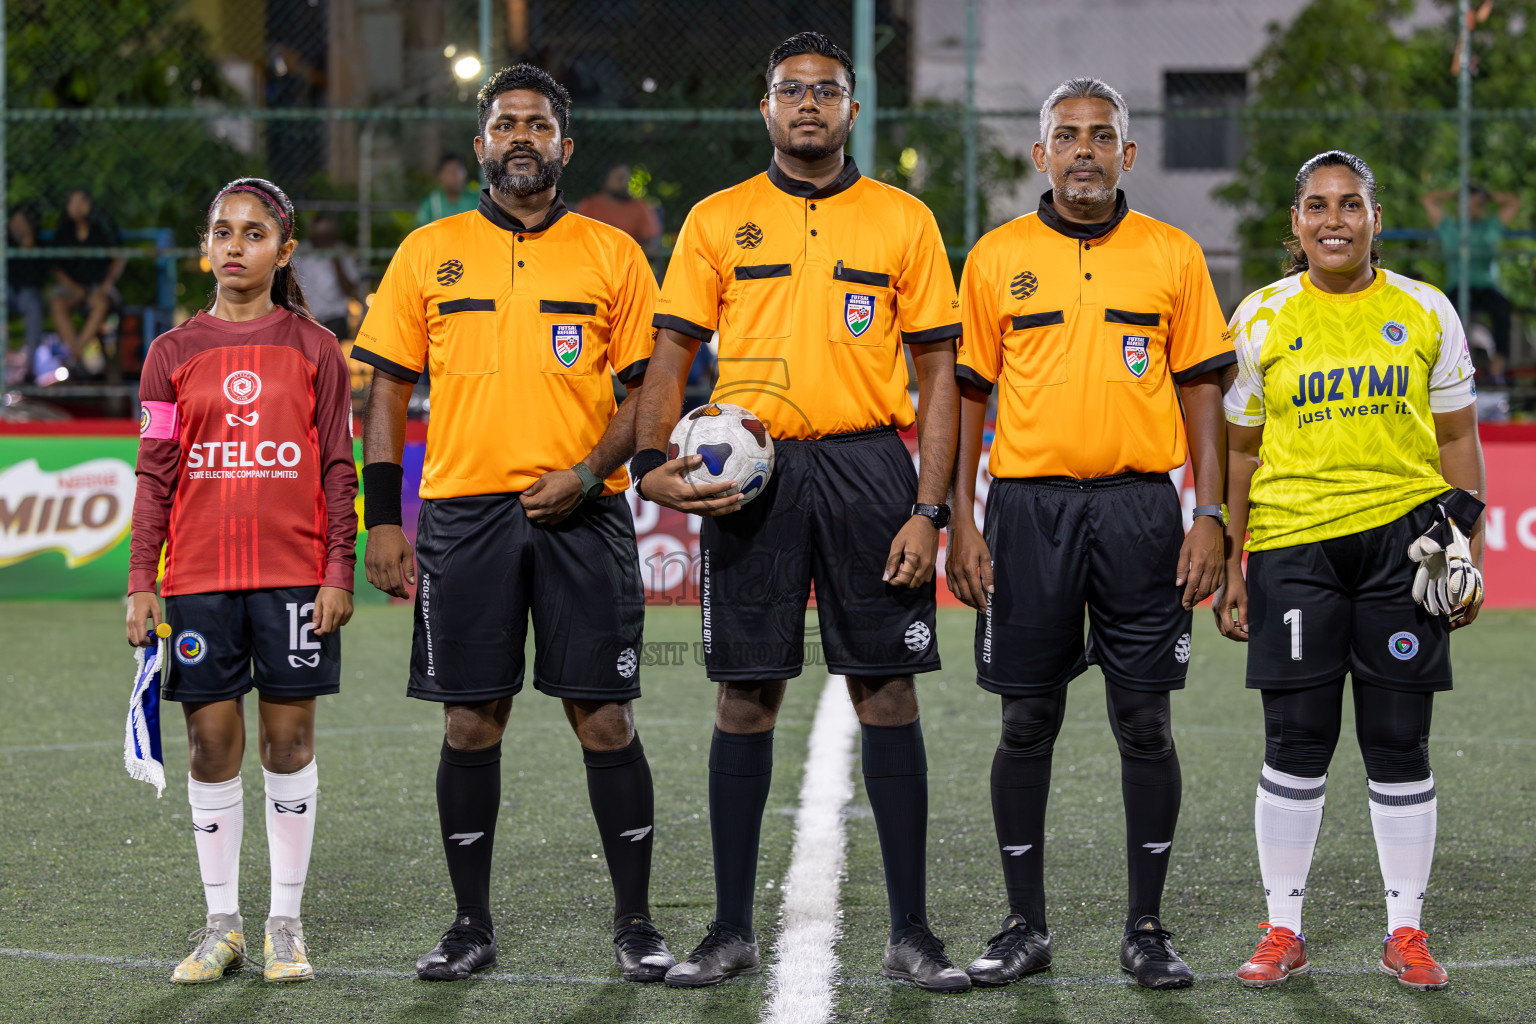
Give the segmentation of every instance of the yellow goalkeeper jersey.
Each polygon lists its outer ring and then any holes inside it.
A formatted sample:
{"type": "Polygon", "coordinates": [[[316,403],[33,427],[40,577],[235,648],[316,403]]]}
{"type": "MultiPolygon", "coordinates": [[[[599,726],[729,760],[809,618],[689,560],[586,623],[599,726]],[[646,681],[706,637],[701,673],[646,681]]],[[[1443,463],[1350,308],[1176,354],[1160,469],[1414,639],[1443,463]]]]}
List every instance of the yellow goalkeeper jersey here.
{"type": "Polygon", "coordinates": [[[1261,461],[1250,488],[1249,551],[1279,548],[1362,532],[1386,524],[1449,487],[1440,472],[1439,450],[1432,415],[1461,409],[1474,402],[1473,369],[1460,319],[1447,298],[1435,287],[1380,269],[1369,287],[1340,296],[1319,291],[1303,273],[1273,283],[1245,298],[1230,322],[1238,363],[1238,377],[1223,399],[1229,423],[1262,428],[1261,461]]]}

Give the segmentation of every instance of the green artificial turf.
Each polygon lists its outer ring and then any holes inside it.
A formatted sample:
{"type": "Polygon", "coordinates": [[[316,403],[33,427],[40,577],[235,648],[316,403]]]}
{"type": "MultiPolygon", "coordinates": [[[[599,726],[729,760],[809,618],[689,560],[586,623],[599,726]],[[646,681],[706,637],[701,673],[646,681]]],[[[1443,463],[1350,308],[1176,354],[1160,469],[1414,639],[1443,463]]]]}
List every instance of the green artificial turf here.
{"type": "MultiPolygon", "coordinates": [[[[619,983],[607,934],[611,895],[588,805],[580,752],[556,701],[530,690],[516,700],[506,750],[493,896],[502,947],[498,967],[463,984],[416,982],[411,967],[448,923],[453,908],[435,820],[434,779],[441,734],[439,709],[403,696],[410,613],[404,606],[362,607],[344,635],[344,691],[321,702],[317,752],[322,777],[318,832],[303,916],[318,981],[300,986],[265,986],[252,968],[212,985],[179,989],[166,979],[204,913],[185,800],[185,739],[176,705],[166,706],[168,786],[164,800],[123,773],[120,750],[132,665],[117,603],[5,604],[0,651],[0,1022],[369,1021],[754,1022],[767,995],[761,976],[695,992],[619,983]]],[[[1536,775],[1536,706],[1527,693],[1536,614],[1490,612],[1455,640],[1458,689],[1438,699],[1432,754],[1441,799],[1439,849],[1425,914],[1433,951],[1453,969],[1447,992],[1410,994],[1372,970],[1384,920],[1358,751],[1351,738],[1341,742],[1308,898],[1306,927],[1315,974],[1268,993],[1241,990],[1229,975],[1252,949],[1264,911],[1251,830],[1253,792],[1263,748],[1257,696],[1242,689],[1242,649],[1219,638],[1201,611],[1188,689],[1175,697],[1175,726],[1186,786],[1163,917],[1201,981],[1190,991],[1152,994],[1122,983],[1116,956],[1125,893],[1118,767],[1096,672],[1076,681],[1056,757],[1046,866],[1057,963],[1051,972],[1008,989],[939,998],[888,983],[877,974],[887,924],[878,849],[862,788],[850,808],[836,1015],[842,1021],[1468,1021],[1536,1020],[1524,1007],[1536,964],[1524,942],[1536,873],[1531,861],[1536,775]]],[[[937,633],[947,668],[919,681],[931,768],[930,898],[932,922],[960,964],[974,956],[1005,912],[986,781],[997,732],[997,700],[972,685],[969,614],[944,611],[937,633]]],[[[645,667],[637,719],[656,781],[655,919],[680,955],[700,939],[713,907],[706,794],[713,689],[692,657],[698,610],[670,608],[650,612],[646,640],[689,642],[687,665],[645,667]]],[[[761,849],[757,927],[769,960],[790,851],[803,754],[825,669],[812,665],[790,688],[776,736],[776,765],[761,849]]],[[[256,944],[267,903],[266,849],[252,715],[240,902],[256,944]]]]}

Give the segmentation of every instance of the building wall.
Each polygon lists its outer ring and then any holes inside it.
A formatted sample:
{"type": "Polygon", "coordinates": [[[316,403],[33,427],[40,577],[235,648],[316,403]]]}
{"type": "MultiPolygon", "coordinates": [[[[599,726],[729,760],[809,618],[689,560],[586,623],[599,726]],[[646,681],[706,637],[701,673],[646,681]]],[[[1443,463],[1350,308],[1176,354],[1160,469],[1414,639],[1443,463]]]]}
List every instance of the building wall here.
{"type": "MultiPolygon", "coordinates": [[[[1183,228],[1205,247],[1216,286],[1228,308],[1240,299],[1235,257],[1237,210],[1211,198],[1212,189],[1230,180],[1230,170],[1165,170],[1162,119],[1135,114],[1164,108],[1164,71],[1243,71],[1263,44],[1269,23],[1288,21],[1308,0],[978,0],[977,104],[979,108],[1036,111],[1051,89],[1068,77],[1087,75],[1102,78],[1122,92],[1133,113],[1129,134],[1139,150],[1135,167],[1121,181],[1133,208],[1183,228]]],[[[922,99],[963,102],[966,70],[966,4],[961,0],[914,0],[913,64],[914,94],[922,99]]],[[[1043,177],[1021,183],[1013,196],[989,196],[993,225],[1033,210],[1046,183],[1043,177]]],[[[1005,150],[1026,154],[1039,133],[1036,116],[984,121],[1005,150]]]]}

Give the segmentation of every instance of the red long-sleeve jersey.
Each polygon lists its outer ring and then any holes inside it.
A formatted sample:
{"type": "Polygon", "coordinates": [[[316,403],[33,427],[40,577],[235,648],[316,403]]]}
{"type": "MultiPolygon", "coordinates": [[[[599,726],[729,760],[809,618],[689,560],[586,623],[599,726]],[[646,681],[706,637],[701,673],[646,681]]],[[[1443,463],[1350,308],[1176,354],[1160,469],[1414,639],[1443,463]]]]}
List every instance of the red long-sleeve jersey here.
{"type": "Polygon", "coordinates": [[[165,545],[164,595],[321,585],[352,590],[355,557],[357,476],[353,457],[349,373],[335,336],[309,319],[280,308],[254,320],[232,323],[203,312],[156,339],[148,352],[140,385],[142,412],[130,554],[129,592],[152,591],[165,545]]]}

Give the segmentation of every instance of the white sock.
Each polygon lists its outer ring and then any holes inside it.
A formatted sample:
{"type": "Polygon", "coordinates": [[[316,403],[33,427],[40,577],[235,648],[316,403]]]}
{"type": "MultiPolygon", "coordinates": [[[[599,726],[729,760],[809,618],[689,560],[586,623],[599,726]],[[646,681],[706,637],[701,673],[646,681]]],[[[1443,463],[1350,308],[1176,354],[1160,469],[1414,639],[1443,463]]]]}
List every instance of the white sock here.
{"type": "Polygon", "coordinates": [[[1255,804],[1255,829],[1262,878],[1266,893],[1269,923],[1274,927],[1288,928],[1302,935],[1301,916],[1307,881],[1324,811],[1326,775],[1316,778],[1303,778],[1280,772],[1264,763],[1255,804]]]}
{"type": "Polygon", "coordinates": [[[317,807],[318,776],[316,762],[312,760],[305,768],[291,774],[275,774],[264,770],[266,789],[266,823],[269,842],[271,870],[271,917],[298,918],[312,848],[317,807]]]}
{"type": "Polygon", "coordinates": [[[222,783],[202,783],[188,775],[188,793],[197,852],[209,915],[238,913],[238,888],[241,844],[243,835],[243,793],[240,775],[222,783]]]}
{"type": "Polygon", "coordinates": [[[1424,780],[1408,783],[1388,783],[1368,782],[1371,818],[1385,890],[1389,933],[1401,927],[1420,928],[1423,900],[1431,869],[1437,830],[1437,804],[1433,776],[1424,780]]]}

